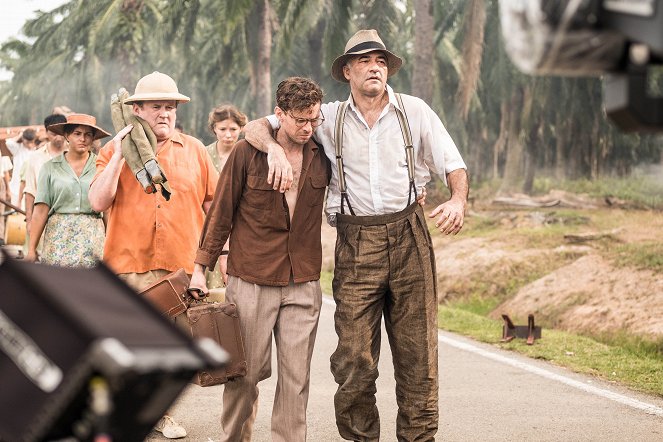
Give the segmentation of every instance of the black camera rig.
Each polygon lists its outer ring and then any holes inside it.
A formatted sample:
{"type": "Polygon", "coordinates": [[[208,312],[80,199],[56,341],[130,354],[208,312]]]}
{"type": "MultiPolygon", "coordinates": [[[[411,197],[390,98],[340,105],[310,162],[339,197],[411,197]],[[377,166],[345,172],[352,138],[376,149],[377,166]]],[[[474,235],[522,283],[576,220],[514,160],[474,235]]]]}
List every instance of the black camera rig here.
{"type": "Polygon", "coordinates": [[[663,97],[652,94],[649,85],[651,70],[663,65],[663,0],[500,0],[500,13],[503,36],[508,54],[519,69],[529,74],[580,76],[603,76],[605,110],[609,118],[624,131],[663,131],[663,97]]]}

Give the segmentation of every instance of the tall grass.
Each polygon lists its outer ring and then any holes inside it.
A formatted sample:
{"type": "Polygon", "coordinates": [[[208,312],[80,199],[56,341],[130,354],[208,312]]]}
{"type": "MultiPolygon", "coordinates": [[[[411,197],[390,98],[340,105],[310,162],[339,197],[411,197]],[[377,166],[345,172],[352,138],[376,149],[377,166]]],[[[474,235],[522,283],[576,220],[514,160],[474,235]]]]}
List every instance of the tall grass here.
{"type": "Polygon", "coordinates": [[[539,195],[548,193],[552,190],[557,189],[578,194],[586,194],[591,197],[600,199],[615,198],[630,203],[635,208],[663,210],[663,180],[649,175],[637,175],[627,178],[603,178],[596,180],[581,179],[560,181],[549,178],[539,178],[535,180],[534,193],[539,195]]]}
{"type": "MultiPolygon", "coordinates": [[[[534,181],[532,195],[544,195],[553,190],[560,190],[577,194],[584,194],[600,200],[613,199],[621,200],[628,203],[634,208],[663,210],[663,178],[661,173],[655,174],[635,173],[631,176],[626,178],[604,177],[594,180],[587,179],[567,180],[560,180],[546,176],[537,177],[534,181]]],[[[483,182],[472,183],[471,196],[480,200],[490,200],[495,196],[500,186],[500,180],[493,179],[483,182]]],[[[443,199],[449,192],[440,184],[430,189],[429,193],[443,199]]]]}

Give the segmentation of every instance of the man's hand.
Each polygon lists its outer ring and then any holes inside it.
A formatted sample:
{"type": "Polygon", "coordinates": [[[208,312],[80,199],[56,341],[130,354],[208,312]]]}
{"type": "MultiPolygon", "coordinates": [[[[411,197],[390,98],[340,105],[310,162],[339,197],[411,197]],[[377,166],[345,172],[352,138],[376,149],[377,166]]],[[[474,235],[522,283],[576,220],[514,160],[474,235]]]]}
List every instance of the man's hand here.
{"type": "Polygon", "coordinates": [[[33,262],[33,263],[38,261],[38,256],[36,251],[29,251],[25,257],[24,260],[27,262],[33,262]]]}
{"type": "Polygon", "coordinates": [[[273,190],[279,190],[282,194],[291,187],[293,180],[293,175],[292,168],[286,157],[285,153],[282,147],[276,142],[272,128],[267,118],[262,118],[248,122],[244,128],[245,138],[248,143],[262,152],[267,153],[268,167],[269,165],[267,180],[269,184],[273,185],[273,190]]]}
{"type": "Polygon", "coordinates": [[[121,142],[129,132],[133,129],[133,125],[130,124],[126,126],[116,134],[113,138],[114,148],[114,152],[115,154],[120,153],[120,155],[122,150],[121,146],[121,142]]]}
{"type": "Polygon", "coordinates": [[[422,208],[425,204],[425,201],[427,193],[426,192],[426,188],[424,187],[423,186],[422,191],[417,197],[417,202],[422,208]]]}
{"type": "Polygon", "coordinates": [[[218,267],[223,279],[224,285],[225,286],[227,286],[228,275],[227,272],[227,261],[228,257],[227,255],[223,255],[218,258],[218,267]]]}
{"type": "Polygon", "coordinates": [[[190,281],[189,288],[192,289],[199,289],[201,293],[200,295],[195,291],[188,291],[194,299],[199,300],[203,299],[207,296],[208,292],[207,283],[206,285],[205,268],[201,265],[197,263],[194,266],[194,270],[190,281]]]}
{"type": "Polygon", "coordinates": [[[462,201],[452,199],[440,205],[428,215],[431,219],[439,215],[435,225],[441,233],[446,234],[446,235],[459,233],[463,226],[464,221],[465,205],[462,201]]]}
{"type": "Polygon", "coordinates": [[[293,180],[293,173],[292,168],[288,160],[282,147],[277,143],[271,143],[268,148],[267,157],[269,167],[267,180],[269,184],[273,184],[273,189],[283,193],[291,187],[293,180]]]}

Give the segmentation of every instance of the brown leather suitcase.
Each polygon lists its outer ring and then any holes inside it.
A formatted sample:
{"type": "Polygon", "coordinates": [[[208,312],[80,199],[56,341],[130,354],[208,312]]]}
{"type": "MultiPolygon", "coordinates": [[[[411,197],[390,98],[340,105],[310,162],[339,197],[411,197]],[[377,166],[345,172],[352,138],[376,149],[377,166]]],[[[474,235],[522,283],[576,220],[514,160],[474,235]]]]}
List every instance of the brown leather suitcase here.
{"type": "Polygon", "coordinates": [[[141,292],[139,293],[150,301],[158,310],[169,317],[173,318],[185,312],[188,307],[188,300],[187,289],[189,286],[190,280],[184,269],[180,269],[167,275],[156,281],[141,292]]]}
{"type": "Polygon", "coordinates": [[[230,354],[230,361],[224,368],[199,371],[195,378],[195,382],[203,387],[225,383],[235,378],[245,376],[247,371],[247,365],[239,323],[239,318],[235,304],[227,302],[209,302],[199,301],[191,304],[186,313],[191,334],[193,338],[207,337],[212,339],[230,354]]]}

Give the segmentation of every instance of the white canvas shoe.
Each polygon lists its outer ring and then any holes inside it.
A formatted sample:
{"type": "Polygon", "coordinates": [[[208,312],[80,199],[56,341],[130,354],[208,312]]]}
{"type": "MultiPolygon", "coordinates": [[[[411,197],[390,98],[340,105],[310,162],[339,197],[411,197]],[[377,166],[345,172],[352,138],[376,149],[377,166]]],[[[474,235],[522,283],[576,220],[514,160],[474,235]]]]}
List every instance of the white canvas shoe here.
{"type": "Polygon", "coordinates": [[[171,417],[165,414],[158,422],[154,428],[157,431],[163,434],[163,436],[169,439],[173,439],[182,438],[187,435],[186,430],[171,417]]]}

